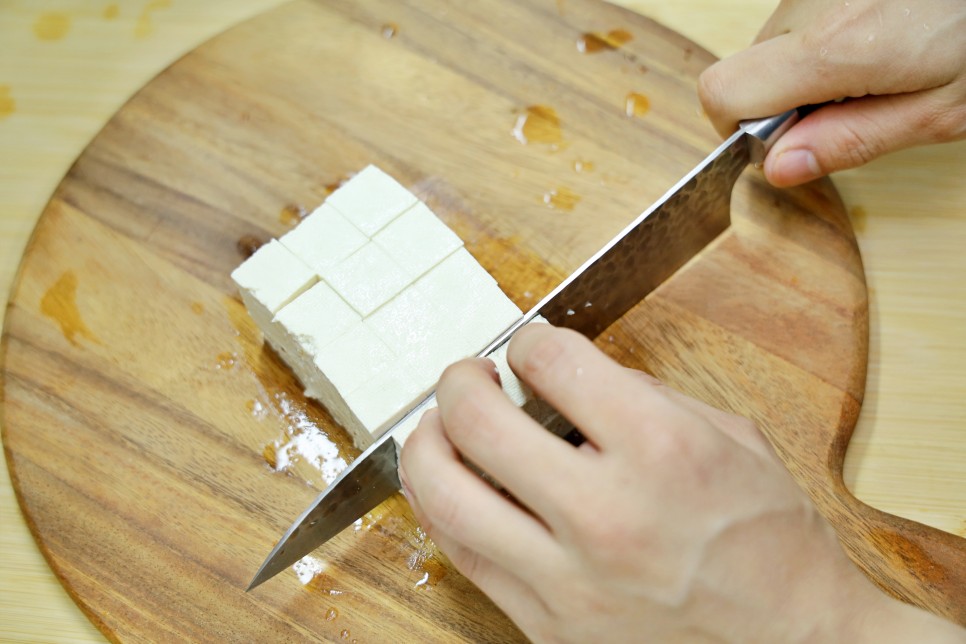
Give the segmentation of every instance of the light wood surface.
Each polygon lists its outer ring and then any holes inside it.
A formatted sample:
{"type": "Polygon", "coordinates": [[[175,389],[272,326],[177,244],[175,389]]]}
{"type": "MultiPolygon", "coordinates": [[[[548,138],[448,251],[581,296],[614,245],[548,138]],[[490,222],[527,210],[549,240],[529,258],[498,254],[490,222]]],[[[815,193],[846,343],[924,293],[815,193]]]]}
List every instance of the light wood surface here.
{"type": "MultiPolygon", "coordinates": [[[[854,214],[872,291],[872,351],[865,411],[850,451],[846,481],[860,496],[877,506],[963,535],[964,479],[964,385],[962,321],[964,260],[958,253],[966,231],[963,145],[906,152],[838,178],[836,182],[854,214]]],[[[117,3],[117,16],[109,3],[95,9],[85,3],[9,4],[0,12],[0,34],[6,45],[0,53],[0,115],[0,166],[3,180],[2,281],[6,288],[30,228],[63,172],[92,135],[128,95],[179,54],[247,14],[276,3],[242,2],[178,3],[117,3]]],[[[4,486],[2,627],[5,640],[83,641],[101,638],[67,599],[36,552],[13,501],[9,486],[4,486]]],[[[673,3],[629,2],[721,54],[731,53],[748,40],[770,9],[769,3],[673,3]]]]}

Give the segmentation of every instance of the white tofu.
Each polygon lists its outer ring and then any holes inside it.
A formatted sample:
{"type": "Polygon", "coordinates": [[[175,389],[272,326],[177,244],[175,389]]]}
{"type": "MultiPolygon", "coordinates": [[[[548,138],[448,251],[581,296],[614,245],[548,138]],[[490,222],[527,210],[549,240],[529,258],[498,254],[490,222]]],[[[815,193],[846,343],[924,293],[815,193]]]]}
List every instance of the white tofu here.
{"type": "Polygon", "coordinates": [[[326,282],[362,316],[367,316],[398,294],[410,283],[404,270],[377,244],[369,242],[337,265],[323,271],[322,275],[326,282]]]}
{"type": "Polygon", "coordinates": [[[462,240],[451,230],[422,202],[418,202],[379,232],[373,239],[385,251],[406,271],[410,281],[414,281],[462,246],[462,240]]]}
{"type": "Polygon", "coordinates": [[[369,165],[329,196],[326,202],[334,207],[367,236],[371,238],[390,222],[416,203],[418,199],[394,179],[374,166],[369,165]]]}
{"type": "Polygon", "coordinates": [[[355,390],[345,395],[345,402],[358,420],[358,428],[347,427],[360,448],[368,445],[381,435],[413,405],[424,395],[423,390],[404,369],[391,369],[369,380],[355,390]]]}
{"type": "Polygon", "coordinates": [[[276,240],[272,240],[260,248],[249,258],[233,271],[231,277],[236,284],[246,306],[256,323],[264,332],[271,324],[273,316],[283,307],[318,281],[316,274],[307,266],[276,240]]]}
{"type": "Polygon", "coordinates": [[[505,295],[495,282],[467,251],[459,249],[395,298],[366,319],[365,323],[406,363],[421,366],[421,370],[435,370],[437,376],[446,365],[479,352],[496,336],[521,317],[522,313],[505,295]]]}
{"type": "Polygon", "coordinates": [[[291,231],[278,240],[296,256],[318,273],[341,262],[368,242],[368,238],[332,206],[325,202],[302,221],[291,231]]]}
{"type": "Polygon", "coordinates": [[[275,318],[278,328],[284,335],[275,342],[282,354],[297,363],[291,365],[308,391],[318,392],[326,388],[325,382],[309,377],[318,371],[314,366],[315,358],[323,349],[353,326],[361,323],[361,318],[333,289],[323,282],[319,282],[279,311],[275,318]]]}
{"type": "Polygon", "coordinates": [[[315,358],[315,366],[323,372],[339,392],[351,392],[362,386],[367,380],[392,370],[397,361],[392,350],[364,324],[357,324],[323,349],[315,358]]]}
{"type": "MultiPolygon", "coordinates": [[[[309,395],[321,401],[363,449],[433,388],[444,368],[456,360],[478,354],[489,342],[523,315],[503,293],[495,281],[463,247],[461,240],[422,203],[391,178],[372,166],[361,171],[280,241],[273,241],[232,273],[250,312],[267,338],[299,378],[309,395]]],[[[507,366],[505,356],[499,350],[494,356],[510,398],[518,405],[531,405],[535,400],[507,366]]],[[[410,418],[396,437],[401,443],[420,419],[410,418]]]]}
{"type": "MultiPolygon", "coordinates": [[[[529,386],[519,379],[509,366],[507,358],[508,341],[486,356],[493,361],[499,374],[502,387],[509,399],[517,406],[522,408],[532,417],[558,435],[565,435],[571,428],[562,417],[545,402],[536,398],[529,386]]],[[[435,400],[420,413],[408,419],[395,430],[393,438],[401,447],[416,428],[424,413],[437,407],[435,400]]],[[[544,318],[538,316],[527,324],[548,324],[544,318]]]]}

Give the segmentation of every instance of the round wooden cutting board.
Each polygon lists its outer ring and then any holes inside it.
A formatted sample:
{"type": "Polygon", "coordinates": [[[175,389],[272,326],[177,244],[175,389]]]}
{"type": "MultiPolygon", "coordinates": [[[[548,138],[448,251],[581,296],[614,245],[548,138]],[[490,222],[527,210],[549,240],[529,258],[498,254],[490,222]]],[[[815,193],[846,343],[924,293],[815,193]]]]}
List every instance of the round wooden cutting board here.
{"type": "MultiPolygon", "coordinates": [[[[314,638],[353,641],[511,641],[523,638],[501,612],[457,572],[417,527],[402,497],[391,499],[287,573],[247,594],[244,589],[277,537],[356,452],[323,408],[304,399],[293,376],[266,348],[235,293],[228,275],[258,243],[284,233],[346,177],[373,162],[426,200],[521,308],[529,307],[674,183],[719,143],[694,97],[697,74],[714,60],[706,51],[636,14],[593,0],[485,0],[457,4],[440,0],[299,0],[236,27],[183,58],[132,98],[86,149],[53,195],[29,244],[7,313],[2,353],[4,446],[23,511],[54,571],[91,619],[112,639],[274,641],[314,638]]],[[[867,293],[858,249],[840,200],[827,180],[788,192],[771,189],[750,169],[735,188],[732,229],[598,339],[598,344],[622,363],[647,370],[691,395],[756,419],[796,477],[835,524],[851,555],[881,586],[910,601],[961,621],[966,620],[966,540],[878,512],[853,499],[842,482],[842,460],[863,397],[868,343],[867,293]]]]}

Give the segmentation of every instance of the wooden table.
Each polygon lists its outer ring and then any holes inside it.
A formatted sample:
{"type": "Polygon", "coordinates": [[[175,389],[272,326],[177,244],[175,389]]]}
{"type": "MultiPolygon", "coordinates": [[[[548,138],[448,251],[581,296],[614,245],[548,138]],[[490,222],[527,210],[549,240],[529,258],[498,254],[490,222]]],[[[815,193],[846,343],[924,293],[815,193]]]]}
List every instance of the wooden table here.
{"type": "MultiPolygon", "coordinates": [[[[966,537],[966,342],[966,260],[960,252],[966,236],[966,143],[903,152],[837,177],[835,182],[849,207],[864,256],[870,289],[872,321],[869,381],[864,410],[847,458],[846,481],[860,498],[883,509],[966,537]]],[[[23,246],[49,194],[86,143],[129,95],[182,53],[234,23],[278,4],[280,0],[128,1],[93,3],[64,0],[44,3],[7,3],[0,11],[0,199],[0,293],[6,301],[23,246]]],[[[0,468],[0,639],[7,641],[104,641],[64,592],[38,552],[16,506],[4,463],[0,468]]],[[[649,0],[623,0],[619,3],[656,18],[723,57],[744,47],[775,4],[764,0],[683,0],[672,4],[649,0]]]]}

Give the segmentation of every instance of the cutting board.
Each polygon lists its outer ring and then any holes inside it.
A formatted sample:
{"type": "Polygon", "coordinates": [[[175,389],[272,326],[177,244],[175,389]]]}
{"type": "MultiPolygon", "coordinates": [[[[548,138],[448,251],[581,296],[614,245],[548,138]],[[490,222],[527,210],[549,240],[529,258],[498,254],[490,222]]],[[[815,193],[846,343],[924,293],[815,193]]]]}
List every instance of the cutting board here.
{"type": "MultiPolygon", "coordinates": [[[[251,641],[310,639],[373,641],[511,641],[523,638],[501,612],[463,578],[418,528],[401,496],[392,498],[318,551],[298,569],[245,594],[249,579],[284,529],[356,452],[322,407],[302,397],[297,381],[262,341],[231,285],[229,274],[257,244],[284,233],[350,174],[374,162],[426,200],[519,306],[526,310],[719,143],[695,99],[695,77],[714,59],[701,48],[636,14],[593,0],[444,2],[300,0],[258,17],[212,40],[159,75],[123,107],[78,159],[53,195],[28,246],[8,309],[2,347],[4,446],[25,517],[54,571],[89,617],[112,639],[251,641]]],[[[867,293],[857,246],[838,195],[827,180],[789,191],[773,190],[752,168],[735,187],[732,229],[596,340],[600,347],[625,365],[647,370],[690,395],[757,420],[789,468],[836,526],[850,554],[876,582],[895,595],[966,622],[966,540],[867,508],[851,496],[841,480],[844,453],[862,401],[868,345],[867,293]]]]}

